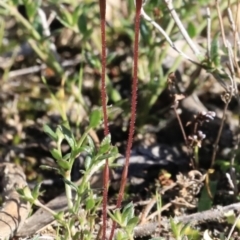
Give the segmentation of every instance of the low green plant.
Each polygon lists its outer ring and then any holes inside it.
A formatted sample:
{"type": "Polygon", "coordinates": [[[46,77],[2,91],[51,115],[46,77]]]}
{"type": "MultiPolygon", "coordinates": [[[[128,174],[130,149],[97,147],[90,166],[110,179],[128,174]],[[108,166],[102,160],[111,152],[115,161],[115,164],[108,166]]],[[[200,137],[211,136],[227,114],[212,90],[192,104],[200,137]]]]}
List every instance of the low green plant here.
{"type": "Polygon", "coordinates": [[[25,32],[28,37],[27,40],[29,44],[41,59],[45,63],[49,66],[60,76],[64,76],[65,74],[62,67],[58,61],[56,52],[50,40],[49,32],[46,32],[46,25],[47,19],[46,21],[45,15],[40,7],[41,1],[30,1],[24,0],[22,1],[1,1],[0,6],[5,10],[4,13],[6,15],[10,15],[14,17],[18,23],[22,25],[25,32]],[[22,15],[20,13],[17,9],[18,4],[22,3],[26,10],[26,18],[22,15]]]}
{"type": "Polygon", "coordinates": [[[102,201],[101,197],[96,195],[90,185],[90,181],[92,176],[103,168],[106,159],[109,159],[109,163],[111,164],[118,154],[118,148],[111,145],[111,138],[108,134],[102,141],[98,149],[96,149],[94,142],[88,134],[90,130],[98,126],[102,120],[101,112],[98,108],[90,115],[89,125],[79,140],[75,138],[68,124],[59,125],[55,131],[45,124],[44,130],[57,145],[50,151],[56,162],[56,168],[45,166],[43,168],[56,171],[60,175],[62,176],[65,183],[65,190],[67,198],[69,215],[66,219],[63,212],[55,212],[44,205],[38,200],[40,185],[37,185],[31,193],[28,187],[19,190],[19,193],[32,204],[42,208],[51,213],[65,231],[64,232],[63,239],[93,239],[95,222],[97,218],[97,211],[102,201]],[[83,175],[79,186],[72,182],[71,177],[71,173],[75,159],[82,153],[87,154],[84,165],[85,169],[81,171],[83,175]],[[61,145],[63,141],[67,142],[71,149],[69,153],[63,155],[61,145]],[[79,229],[77,230],[75,226],[78,222],[79,229]]]}
{"type": "Polygon", "coordinates": [[[116,236],[115,239],[120,240],[133,240],[134,238],[134,228],[136,227],[139,220],[138,217],[134,216],[134,207],[131,201],[130,203],[125,206],[122,211],[119,209],[117,209],[111,212],[112,211],[108,211],[108,213],[112,219],[113,220],[120,226],[120,230],[116,232],[116,236]]]}
{"type": "Polygon", "coordinates": [[[185,239],[186,236],[188,240],[195,240],[200,239],[201,236],[198,230],[195,230],[191,228],[189,224],[176,223],[173,219],[170,219],[170,224],[172,232],[173,235],[176,240],[181,240],[185,239]]]}

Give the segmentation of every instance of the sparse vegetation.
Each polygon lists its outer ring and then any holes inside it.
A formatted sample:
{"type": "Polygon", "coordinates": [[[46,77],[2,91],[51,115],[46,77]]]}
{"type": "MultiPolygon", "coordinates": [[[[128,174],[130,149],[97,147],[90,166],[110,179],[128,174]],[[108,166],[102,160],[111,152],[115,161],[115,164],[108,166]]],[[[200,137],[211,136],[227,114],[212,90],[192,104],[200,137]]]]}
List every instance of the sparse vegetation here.
{"type": "Polygon", "coordinates": [[[53,0],[45,1],[23,0],[2,0],[0,4],[0,124],[0,154],[3,162],[10,162],[22,167],[29,185],[17,189],[22,199],[31,205],[31,217],[16,228],[8,238],[15,239],[104,239],[239,239],[239,122],[239,81],[240,77],[239,56],[239,45],[240,3],[236,0],[230,1],[137,0],[125,1],[53,0]]]}

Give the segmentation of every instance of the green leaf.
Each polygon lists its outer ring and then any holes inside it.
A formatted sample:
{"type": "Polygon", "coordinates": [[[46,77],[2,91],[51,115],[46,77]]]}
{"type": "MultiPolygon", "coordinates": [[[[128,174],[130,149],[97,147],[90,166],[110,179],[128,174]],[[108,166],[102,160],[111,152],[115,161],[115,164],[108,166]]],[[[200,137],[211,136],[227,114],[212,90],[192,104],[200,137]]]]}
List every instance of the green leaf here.
{"type": "Polygon", "coordinates": [[[117,217],[120,217],[116,215],[116,211],[113,213],[112,214],[109,210],[108,212],[109,217],[110,216],[112,220],[118,223],[119,223],[119,218],[117,217]]]}
{"type": "Polygon", "coordinates": [[[73,148],[74,150],[75,145],[76,147],[76,142],[74,137],[71,131],[67,127],[63,126],[59,126],[59,128],[62,132],[64,136],[64,137],[68,143],[72,150],[73,148]]]}
{"type": "Polygon", "coordinates": [[[32,195],[34,199],[37,199],[40,193],[40,191],[41,183],[40,183],[36,184],[37,185],[33,188],[32,192],[32,195]]]}
{"type": "Polygon", "coordinates": [[[174,219],[170,218],[170,223],[171,229],[175,238],[177,238],[179,235],[179,228],[177,223],[175,223],[174,219]]]}
{"type": "Polygon", "coordinates": [[[57,159],[57,164],[65,171],[67,171],[71,169],[71,164],[68,162],[61,159],[59,159],[58,161],[57,159]]]}
{"type": "Polygon", "coordinates": [[[118,54],[116,52],[112,52],[108,54],[106,61],[107,65],[111,63],[113,60],[117,58],[118,54]]]}
{"type": "Polygon", "coordinates": [[[188,230],[189,231],[190,231],[189,224],[186,224],[182,226],[180,233],[182,235],[186,235],[188,230]]]}
{"type": "Polygon", "coordinates": [[[70,28],[71,30],[72,26],[65,17],[62,18],[58,16],[56,16],[56,18],[61,24],[67,28],[70,28]]]}
{"type": "Polygon", "coordinates": [[[127,228],[131,230],[133,230],[137,225],[139,221],[139,218],[138,217],[134,217],[130,219],[129,220],[127,224],[127,228]]]}
{"type": "Polygon", "coordinates": [[[57,135],[48,125],[44,125],[43,127],[43,131],[50,137],[55,141],[57,141],[57,135]]]}
{"type": "Polygon", "coordinates": [[[227,223],[232,225],[235,224],[236,224],[236,226],[238,229],[239,231],[240,227],[240,220],[238,219],[237,218],[233,210],[230,210],[224,214],[224,216],[227,220],[227,223]]]}
{"type": "Polygon", "coordinates": [[[195,37],[197,33],[195,25],[194,25],[191,21],[188,25],[187,31],[189,35],[191,38],[195,37]]]}
{"type": "Polygon", "coordinates": [[[56,173],[60,174],[60,170],[57,168],[52,167],[45,165],[40,165],[40,168],[44,170],[53,171],[51,170],[58,172],[56,173]]]}
{"type": "Polygon", "coordinates": [[[125,206],[123,210],[122,217],[123,220],[126,225],[130,219],[134,217],[134,207],[132,202],[131,202],[125,206]]]}
{"type": "Polygon", "coordinates": [[[88,155],[92,155],[92,148],[89,146],[82,146],[84,147],[79,147],[73,150],[71,154],[72,159],[73,158],[77,158],[75,157],[79,156],[79,154],[84,152],[90,154],[88,155]]]}
{"type": "Polygon", "coordinates": [[[112,155],[116,157],[118,154],[119,153],[118,148],[117,146],[113,146],[110,151],[112,155]]]}
{"type": "Polygon", "coordinates": [[[62,140],[63,142],[64,136],[62,132],[62,127],[59,125],[56,130],[57,140],[58,144],[61,144],[62,140]]]}
{"type": "Polygon", "coordinates": [[[62,159],[62,155],[60,151],[58,149],[54,148],[55,149],[50,150],[50,152],[54,158],[54,159],[58,160],[57,161],[62,159]]]}
{"type": "Polygon", "coordinates": [[[95,201],[92,196],[91,198],[87,199],[86,204],[86,209],[89,210],[93,209],[95,206],[95,201]]]}
{"type": "Polygon", "coordinates": [[[110,145],[111,143],[111,135],[109,134],[106,136],[105,136],[100,145],[100,147],[107,145],[110,145]]]}
{"type": "Polygon", "coordinates": [[[79,16],[81,13],[82,8],[82,4],[79,4],[74,10],[72,14],[72,24],[73,26],[77,25],[79,16]]]}
{"type": "Polygon", "coordinates": [[[190,236],[188,237],[192,240],[197,240],[201,239],[201,233],[197,230],[190,227],[189,224],[185,224],[187,225],[183,227],[182,231],[181,231],[183,235],[190,236]]]}
{"type": "Polygon", "coordinates": [[[87,14],[81,14],[78,19],[78,23],[77,21],[79,32],[84,35],[87,34],[88,28],[87,30],[87,25],[88,21],[86,15],[87,14]]]}
{"type": "MultiPolygon", "coordinates": [[[[76,219],[72,218],[70,218],[69,224],[69,228],[72,229],[76,222],[76,219]]],[[[76,239],[76,238],[75,237],[75,239],[76,239]]]]}
{"type": "Polygon", "coordinates": [[[23,198],[24,196],[24,199],[32,200],[36,200],[34,199],[33,198],[31,191],[28,186],[23,187],[25,188],[17,189],[17,191],[23,198]]]}
{"type": "Polygon", "coordinates": [[[85,159],[84,164],[86,170],[88,170],[90,167],[92,162],[92,158],[89,156],[88,155],[85,159]]]}
{"type": "Polygon", "coordinates": [[[80,148],[75,148],[77,149],[73,149],[70,155],[70,158],[73,159],[74,159],[79,156],[79,155],[82,151],[82,149],[80,148]]]}
{"type": "MultiPolygon", "coordinates": [[[[226,172],[229,168],[231,164],[230,163],[230,162],[226,160],[222,160],[218,159],[215,161],[215,164],[219,166],[222,172],[223,171],[225,174],[226,172]]],[[[234,167],[236,167],[235,165],[234,167]]]]}
{"type": "Polygon", "coordinates": [[[119,91],[113,88],[111,88],[109,95],[111,99],[114,103],[119,101],[123,99],[122,98],[121,95],[119,91]]]}
{"type": "Polygon", "coordinates": [[[122,226],[123,224],[122,214],[121,213],[119,209],[117,209],[114,213],[115,216],[117,220],[117,223],[122,226]]]}
{"type": "Polygon", "coordinates": [[[87,141],[89,146],[88,147],[88,151],[85,152],[88,152],[91,156],[93,154],[95,147],[95,145],[91,137],[92,136],[87,135],[87,141]]]}
{"type": "Polygon", "coordinates": [[[106,136],[105,136],[100,145],[98,153],[99,154],[105,153],[109,150],[111,142],[111,135],[109,134],[106,136]]]}
{"type": "Polygon", "coordinates": [[[65,178],[64,177],[63,181],[70,186],[71,186],[71,188],[75,190],[77,192],[78,191],[78,187],[72,182],[65,178]]]}
{"type": "Polygon", "coordinates": [[[142,39],[144,44],[149,45],[151,45],[151,32],[149,26],[146,21],[141,21],[140,26],[140,31],[142,39]]]}
{"type": "Polygon", "coordinates": [[[107,154],[105,154],[98,157],[97,160],[99,161],[108,159],[112,157],[116,157],[116,155],[111,153],[107,154]]]}
{"type": "Polygon", "coordinates": [[[71,155],[71,153],[68,153],[64,155],[62,159],[62,160],[67,161],[70,159],[71,155]]]}
{"type": "Polygon", "coordinates": [[[101,65],[101,63],[99,59],[100,58],[98,58],[95,56],[89,53],[85,52],[85,57],[87,61],[88,65],[89,63],[91,67],[98,69],[100,69],[101,65]]]}
{"type": "Polygon", "coordinates": [[[72,15],[67,9],[62,6],[60,9],[61,11],[61,16],[58,20],[62,23],[67,27],[68,27],[72,28],[73,26],[73,19],[72,15]]]}
{"type": "Polygon", "coordinates": [[[57,221],[60,221],[64,220],[64,213],[65,212],[61,211],[59,212],[53,216],[57,221]]]}
{"type": "Polygon", "coordinates": [[[89,127],[91,128],[95,128],[100,125],[102,116],[101,110],[100,109],[96,109],[94,110],[93,110],[90,116],[90,120],[89,127]]]}
{"type": "Polygon", "coordinates": [[[220,57],[221,59],[219,52],[220,48],[219,39],[219,35],[216,35],[211,44],[210,55],[211,62],[215,63],[214,64],[213,68],[214,67],[220,67],[220,57]]]}
{"type": "Polygon", "coordinates": [[[13,5],[17,7],[18,5],[22,4],[22,1],[20,0],[13,0],[11,1],[13,5]]]}
{"type": "Polygon", "coordinates": [[[30,21],[31,22],[32,22],[37,12],[38,7],[41,5],[41,1],[37,0],[33,1],[25,0],[23,0],[24,5],[26,9],[26,11],[28,18],[30,21]]]}
{"type": "Polygon", "coordinates": [[[125,232],[121,230],[119,231],[117,231],[116,235],[116,239],[119,240],[129,240],[129,238],[125,232]]]}
{"type": "MultiPolygon", "coordinates": [[[[201,194],[198,205],[198,211],[201,211],[208,210],[212,207],[213,201],[209,196],[206,185],[205,185],[201,192],[201,194]]],[[[214,196],[216,192],[217,186],[218,181],[210,181],[209,184],[210,190],[213,195],[214,196]]]]}

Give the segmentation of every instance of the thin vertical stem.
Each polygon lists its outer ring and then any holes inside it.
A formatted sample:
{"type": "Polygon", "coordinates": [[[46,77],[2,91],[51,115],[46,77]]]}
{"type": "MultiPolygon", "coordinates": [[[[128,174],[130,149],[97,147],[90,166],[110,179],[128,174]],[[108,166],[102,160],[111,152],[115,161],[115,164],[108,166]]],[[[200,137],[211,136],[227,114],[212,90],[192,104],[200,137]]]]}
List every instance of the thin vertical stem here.
{"type": "Polygon", "coordinates": [[[211,16],[209,7],[207,7],[207,55],[208,59],[210,59],[211,43],[211,16]]]}
{"type": "Polygon", "coordinates": [[[190,37],[188,33],[182,23],[180,19],[173,6],[172,1],[173,0],[165,0],[164,2],[166,3],[167,7],[168,8],[171,15],[179,29],[189,46],[192,50],[197,56],[200,55],[200,52],[196,45],[195,45],[193,41],[190,37]]]}
{"type": "MultiPolygon", "coordinates": [[[[105,80],[106,68],[106,44],[105,27],[106,17],[105,19],[106,11],[106,0],[99,0],[100,12],[101,33],[102,58],[101,61],[102,70],[101,77],[101,96],[103,113],[104,127],[104,134],[105,136],[109,134],[108,122],[107,111],[107,97],[105,80]]],[[[103,173],[103,204],[102,208],[103,222],[103,228],[102,226],[103,232],[102,239],[105,240],[106,238],[106,233],[107,213],[108,189],[109,175],[109,168],[108,159],[106,159],[106,161],[103,173]]]]}
{"type": "MultiPolygon", "coordinates": [[[[137,102],[137,95],[138,75],[137,77],[138,69],[138,56],[139,40],[140,18],[142,6],[142,0],[136,0],[136,6],[135,27],[135,33],[134,48],[134,52],[133,73],[132,88],[131,109],[131,115],[129,133],[127,145],[126,155],[126,159],[121,179],[121,183],[118,197],[117,202],[117,207],[118,209],[121,205],[123,197],[127,179],[129,162],[131,149],[132,147],[133,137],[135,129],[136,112],[137,102]]],[[[114,233],[116,225],[114,221],[111,231],[110,238],[108,239],[112,240],[114,233]]]]}
{"type": "Polygon", "coordinates": [[[217,10],[218,18],[220,26],[220,28],[222,36],[223,42],[225,47],[227,47],[227,45],[225,33],[223,23],[222,15],[221,10],[219,6],[219,0],[217,0],[215,1],[217,10]]]}
{"type": "MultiPolygon", "coordinates": [[[[226,116],[226,114],[230,101],[232,97],[232,94],[229,94],[231,95],[226,98],[229,98],[225,100],[225,104],[223,112],[223,114],[220,125],[216,139],[213,147],[213,151],[211,160],[211,164],[210,168],[212,168],[214,164],[218,148],[218,146],[222,132],[226,116]]],[[[228,94],[227,92],[225,95],[228,94]]],[[[224,97],[225,96],[221,97],[224,98],[224,97]]]]}
{"type": "Polygon", "coordinates": [[[194,170],[195,166],[195,162],[191,155],[192,155],[190,151],[190,147],[188,141],[183,125],[180,117],[177,111],[177,106],[175,102],[173,108],[173,109],[179,124],[184,140],[186,145],[188,149],[188,154],[191,160],[191,163],[194,170]]]}
{"type": "Polygon", "coordinates": [[[101,27],[101,33],[102,49],[102,53],[101,64],[102,68],[101,79],[101,96],[103,112],[104,128],[104,135],[108,135],[109,133],[108,125],[107,108],[107,97],[105,80],[106,68],[106,46],[105,27],[105,23],[106,5],[106,0],[99,0],[100,6],[101,27]]]}
{"type": "MultiPolygon", "coordinates": [[[[65,190],[67,198],[68,208],[72,210],[73,208],[72,190],[70,185],[66,183],[65,184],[65,190]]],[[[66,171],[65,173],[65,177],[70,183],[71,181],[71,171],[66,171]]],[[[76,229],[74,225],[73,225],[70,230],[71,232],[71,234],[73,237],[76,233],[76,229]]]]}

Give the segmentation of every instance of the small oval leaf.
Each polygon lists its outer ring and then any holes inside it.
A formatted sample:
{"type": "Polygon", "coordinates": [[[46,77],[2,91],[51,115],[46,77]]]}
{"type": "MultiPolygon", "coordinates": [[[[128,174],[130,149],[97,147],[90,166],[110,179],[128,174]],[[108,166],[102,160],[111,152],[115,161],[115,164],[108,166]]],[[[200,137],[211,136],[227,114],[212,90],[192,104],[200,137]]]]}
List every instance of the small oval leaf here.
{"type": "Polygon", "coordinates": [[[90,116],[90,122],[89,127],[94,128],[96,128],[101,122],[102,113],[101,112],[99,109],[94,109],[96,110],[93,110],[90,116]]]}
{"type": "Polygon", "coordinates": [[[58,160],[62,159],[62,157],[61,152],[57,149],[53,148],[55,149],[50,150],[50,152],[54,158],[55,159],[58,161],[58,160]]]}
{"type": "Polygon", "coordinates": [[[70,163],[61,159],[57,161],[57,164],[65,171],[67,171],[71,169],[71,167],[70,163]]]}
{"type": "Polygon", "coordinates": [[[44,125],[43,127],[43,131],[50,137],[55,141],[57,141],[57,135],[48,125],[44,125]]]}

